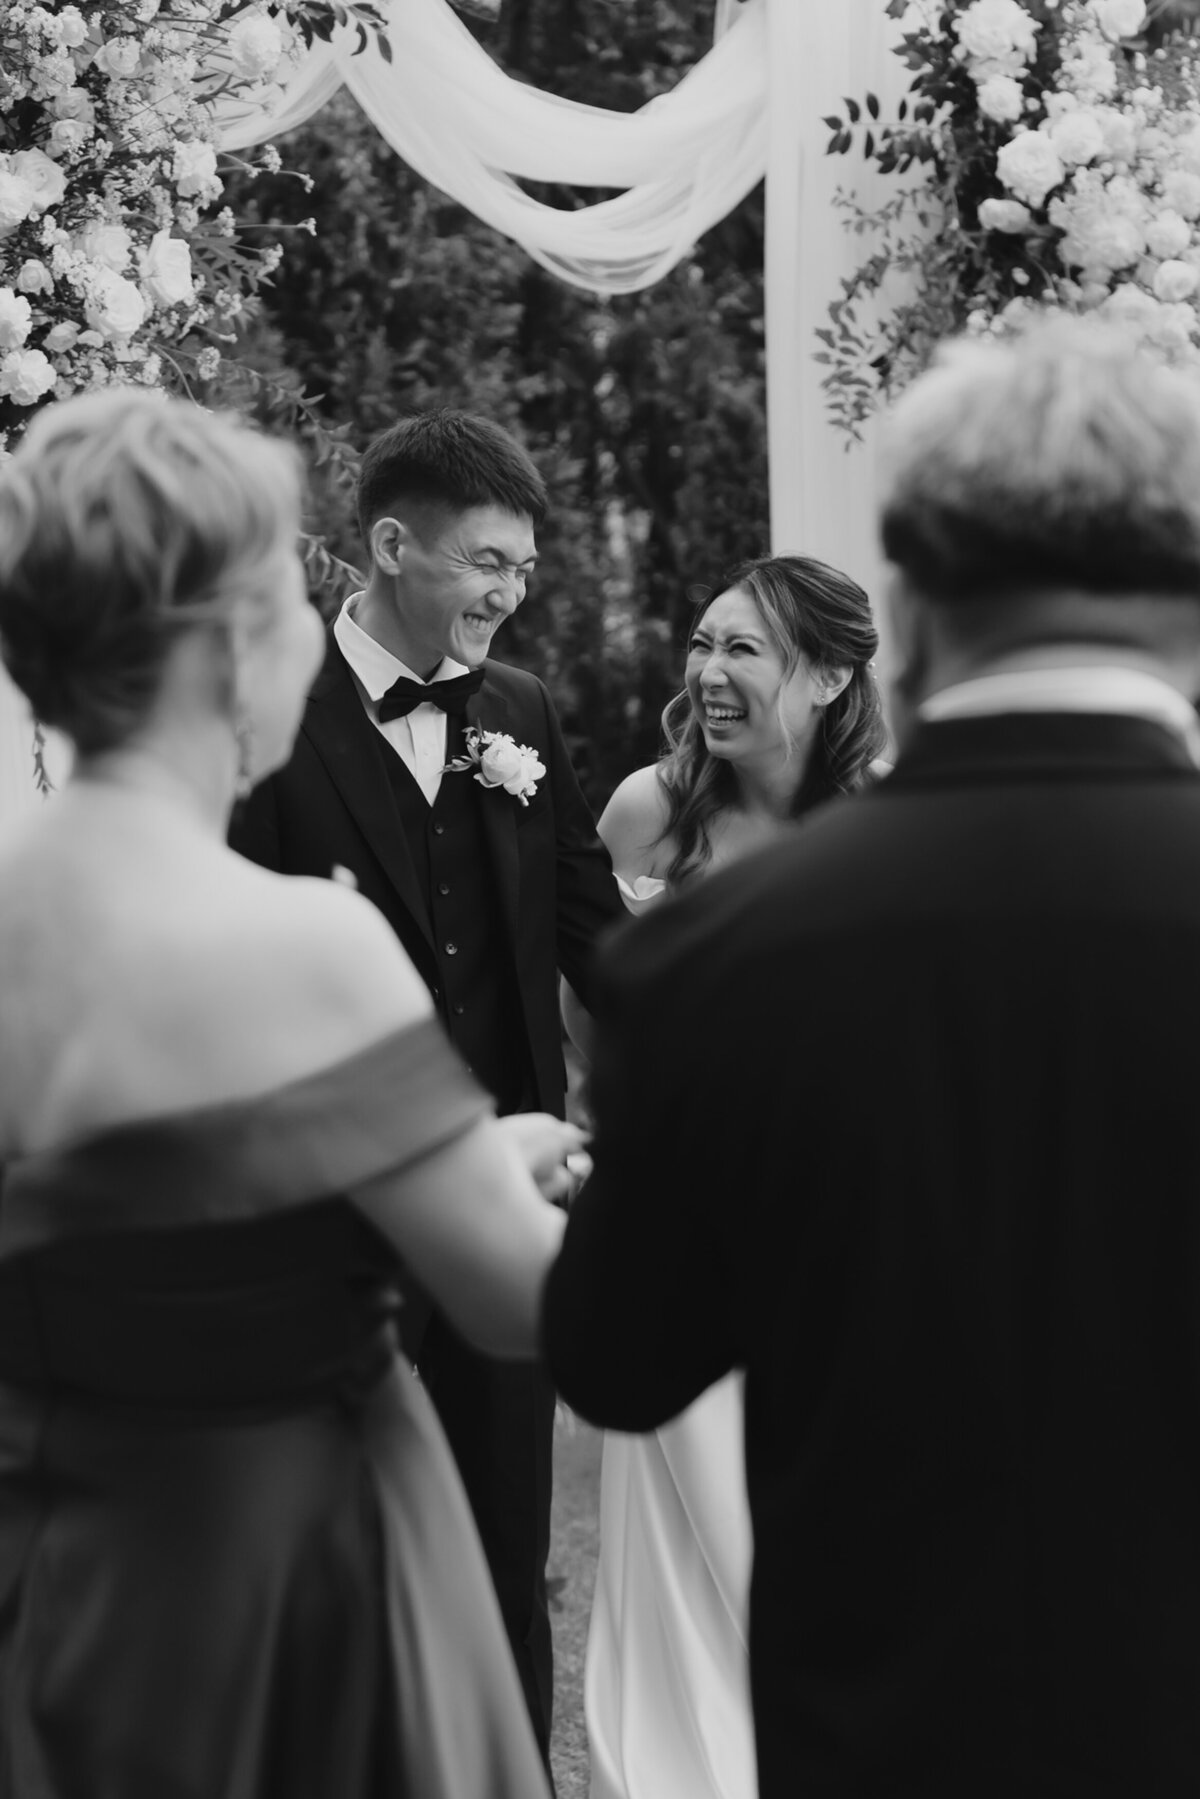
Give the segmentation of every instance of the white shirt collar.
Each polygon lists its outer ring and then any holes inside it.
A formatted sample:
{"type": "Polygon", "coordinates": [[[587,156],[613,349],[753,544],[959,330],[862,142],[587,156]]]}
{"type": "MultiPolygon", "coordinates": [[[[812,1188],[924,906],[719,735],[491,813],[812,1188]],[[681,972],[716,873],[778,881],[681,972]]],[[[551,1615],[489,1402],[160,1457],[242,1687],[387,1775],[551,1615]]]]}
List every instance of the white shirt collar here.
{"type": "Polygon", "coordinates": [[[1182,740],[1193,762],[1200,768],[1200,720],[1195,709],[1179,691],[1157,675],[1117,665],[1083,665],[1070,667],[1009,671],[979,677],[950,686],[930,696],[919,708],[919,717],[928,721],[1024,712],[1068,712],[1136,716],[1160,724],[1182,740]]]}
{"type": "MultiPolygon", "coordinates": [[[[424,683],[423,679],[365,632],[353,618],[353,609],[363,595],[359,592],[349,595],[334,621],[333,634],[340,650],[372,704],[376,704],[401,675],[424,683]]],[[[430,683],[446,680],[468,672],[466,667],[446,656],[436,670],[430,683]]]]}

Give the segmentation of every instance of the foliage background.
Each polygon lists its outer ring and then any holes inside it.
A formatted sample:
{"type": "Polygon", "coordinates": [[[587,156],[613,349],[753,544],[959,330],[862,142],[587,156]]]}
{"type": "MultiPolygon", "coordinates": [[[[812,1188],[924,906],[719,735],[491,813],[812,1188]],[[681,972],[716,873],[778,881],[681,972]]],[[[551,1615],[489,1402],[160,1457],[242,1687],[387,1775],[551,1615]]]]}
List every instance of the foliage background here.
{"type": "MultiPolygon", "coordinates": [[[[313,470],[311,526],[350,564],[360,559],[349,494],[350,450],[406,412],[443,404],[481,411],[511,428],[532,452],[551,489],[552,512],[540,535],[541,563],[528,600],[499,640],[499,655],[541,674],[555,696],[585,789],[599,807],[623,774],[657,754],[659,714],[678,685],[692,592],[716,583],[730,563],[768,548],[762,295],[763,194],[760,187],[665,280],[642,294],[603,300],[562,284],[406,167],[344,94],[279,146],[286,167],[314,178],[310,192],[286,174],[226,185],[238,221],[270,223],[314,217],[316,232],[284,232],[285,258],[260,310],[242,325],[238,355],[288,389],[303,385],[340,447],[313,470]]],[[[686,0],[504,0],[498,21],[465,23],[513,76],[577,100],[628,111],[670,87],[711,45],[711,8],[686,0]]],[[[316,597],[326,611],[340,603],[348,579],[334,566],[316,597]]],[[[601,196],[565,188],[536,190],[539,198],[570,208],[601,196]]],[[[242,389],[241,402],[269,410],[265,397],[242,389]]]]}

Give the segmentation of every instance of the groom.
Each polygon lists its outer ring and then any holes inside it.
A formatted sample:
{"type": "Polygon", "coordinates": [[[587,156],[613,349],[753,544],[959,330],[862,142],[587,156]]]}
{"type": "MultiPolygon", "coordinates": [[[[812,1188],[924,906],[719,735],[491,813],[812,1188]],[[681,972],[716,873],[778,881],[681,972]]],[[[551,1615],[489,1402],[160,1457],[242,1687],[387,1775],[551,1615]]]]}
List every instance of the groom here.
{"type": "MultiPolygon", "coordinates": [[[[558,1004],[558,971],[587,997],[592,941],[622,910],[607,859],[572,771],[549,695],[533,675],[487,660],[494,634],[522,602],[537,559],[535,532],[547,505],[542,479],[524,450],[495,423],[445,409],[403,421],[373,440],[363,459],[357,494],[359,524],[370,560],[366,588],[348,599],[331,627],[326,664],[314,685],[291,763],[257,789],[236,818],[230,841],[244,854],[277,871],[328,878],[340,866],[384,913],[425,980],[450,1038],[505,1112],[543,1110],[563,1115],[566,1085],[558,1004]]],[[[441,1417],[472,1504],[537,1736],[547,1756],[552,1696],[551,1642],[546,1599],[554,1393],[541,1369],[487,1359],[468,1348],[441,1316],[420,1302],[407,1313],[406,1339],[441,1417]]]]}

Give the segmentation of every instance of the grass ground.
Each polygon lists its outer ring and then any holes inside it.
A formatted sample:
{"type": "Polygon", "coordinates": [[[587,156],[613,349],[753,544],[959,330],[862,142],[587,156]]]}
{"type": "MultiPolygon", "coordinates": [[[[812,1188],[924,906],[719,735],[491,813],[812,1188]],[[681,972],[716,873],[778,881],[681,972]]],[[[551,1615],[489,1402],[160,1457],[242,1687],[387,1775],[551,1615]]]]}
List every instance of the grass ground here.
{"type": "Polygon", "coordinates": [[[555,1707],[551,1759],[558,1799],[588,1799],[589,1771],[583,1709],[583,1669],[598,1547],[598,1517],[601,1434],[560,1410],[555,1439],[555,1478],[549,1570],[551,1612],[555,1654],[555,1707]]]}

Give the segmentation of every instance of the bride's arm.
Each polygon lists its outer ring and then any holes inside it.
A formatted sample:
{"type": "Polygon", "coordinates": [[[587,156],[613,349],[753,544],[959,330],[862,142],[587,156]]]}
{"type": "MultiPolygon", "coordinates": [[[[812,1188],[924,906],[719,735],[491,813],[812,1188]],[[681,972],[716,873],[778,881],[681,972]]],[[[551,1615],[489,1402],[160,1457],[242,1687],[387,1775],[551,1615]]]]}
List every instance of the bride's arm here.
{"type": "MultiPolygon", "coordinates": [[[[598,823],[597,830],[610,856],[615,873],[624,884],[626,903],[631,912],[638,910],[630,890],[638,877],[659,878],[659,865],[665,866],[663,835],[667,818],[666,799],[654,765],[648,765],[628,776],[615,790],[598,823]]],[[[592,1018],[568,982],[561,981],[560,1004],[564,1026],[574,1046],[587,1061],[591,1058],[592,1018]]]]}

